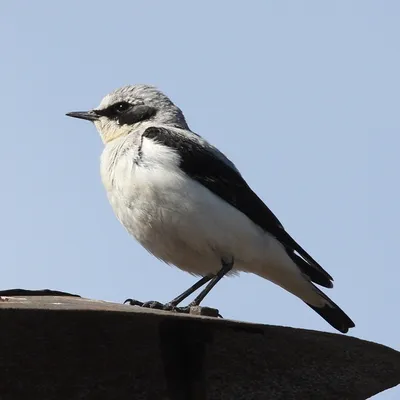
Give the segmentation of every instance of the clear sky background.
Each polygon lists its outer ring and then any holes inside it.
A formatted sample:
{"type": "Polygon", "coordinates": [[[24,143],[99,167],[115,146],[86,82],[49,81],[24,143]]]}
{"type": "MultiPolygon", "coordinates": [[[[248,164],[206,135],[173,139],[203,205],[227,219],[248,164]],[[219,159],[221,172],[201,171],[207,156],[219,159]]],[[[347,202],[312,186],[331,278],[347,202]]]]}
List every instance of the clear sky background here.
{"type": "MultiPolygon", "coordinates": [[[[228,1],[71,1],[66,2],[44,1],[3,1],[0,6],[1,87],[0,210],[1,288],[51,288],[77,293],[86,297],[121,302],[129,297],[167,302],[192,284],[196,279],[153,258],[130,237],[113,215],[100,180],[98,162],[103,146],[92,124],[64,117],[66,112],[94,108],[106,93],[125,84],[152,83],[164,90],[183,110],[191,128],[220,148],[235,163],[251,186],[277,215],[290,233],[334,276],[336,286],[327,292],[354,320],[357,326],[349,335],[388,345],[400,351],[399,235],[400,59],[400,1],[341,0],[333,2],[314,0],[232,2],[228,1]]],[[[327,323],[295,297],[259,277],[245,275],[222,281],[204,302],[217,308],[226,318],[334,332],[327,323]]],[[[376,397],[382,399],[400,399],[400,386],[376,397]]]]}

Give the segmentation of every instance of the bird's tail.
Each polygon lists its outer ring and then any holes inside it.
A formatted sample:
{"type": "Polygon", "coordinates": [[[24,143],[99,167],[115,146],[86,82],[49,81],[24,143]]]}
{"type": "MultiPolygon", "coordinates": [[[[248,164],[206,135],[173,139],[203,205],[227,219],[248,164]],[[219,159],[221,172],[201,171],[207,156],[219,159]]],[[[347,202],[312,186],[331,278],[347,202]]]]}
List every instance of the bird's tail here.
{"type": "Polygon", "coordinates": [[[350,319],[338,305],[334,303],[331,299],[312,283],[310,278],[303,273],[292,263],[292,268],[273,270],[269,269],[267,274],[265,270],[255,272],[260,276],[273,282],[305,302],[311,308],[330,324],[334,328],[343,333],[347,333],[349,329],[355,326],[354,322],[350,319]]]}
{"type": "Polygon", "coordinates": [[[349,329],[355,326],[354,322],[348,317],[344,311],[327,296],[320,290],[314,285],[312,285],[314,290],[324,301],[320,302],[323,304],[317,306],[306,302],[305,303],[315,311],[333,327],[339,331],[343,333],[347,333],[349,329]]]}
{"type": "Polygon", "coordinates": [[[312,282],[329,288],[333,286],[331,280],[331,276],[324,271],[322,267],[309,264],[304,260],[293,252],[289,252],[281,243],[276,240],[271,239],[268,255],[268,261],[264,264],[255,264],[245,270],[248,272],[252,272],[266,279],[271,281],[294,295],[303,301],[324,319],[333,327],[342,333],[346,333],[351,328],[355,326],[352,320],[327,296],[318,288],[312,282]]]}

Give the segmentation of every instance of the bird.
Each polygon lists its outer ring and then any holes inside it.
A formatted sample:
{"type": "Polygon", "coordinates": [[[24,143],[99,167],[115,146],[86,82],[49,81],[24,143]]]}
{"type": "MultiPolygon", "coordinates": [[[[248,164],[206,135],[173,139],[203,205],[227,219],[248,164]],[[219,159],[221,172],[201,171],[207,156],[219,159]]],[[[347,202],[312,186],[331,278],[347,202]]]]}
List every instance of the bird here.
{"type": "MultiPolygon", "coordinates": [[[[234,276],[241,272],[252,273],[279,286],[304,302],[338,331],[345,333],[356,324],[316,285],[328,288],[333,288],[333,278],[289,234],[275,215],[250,187],[232,161],[208,141],[190,129],[182,110],[165,94],[155,86],[146,84],[135,84],[121,87],[106,95],[97,107],[88,111],[68,112],[67,116],[87,120],[94,123],[104,145],[100,160],[100,174],[108,199],[117,218],[129,233],[149,252],[160,260],[200,278],[194,285],[162,307],[166,310],[172,310],[191,294],[200,288],[205,287],[188,306],[198,306],[214,286],[225,276],[234,276]]],[[[158,302],[132,303],[150,307],[162,304],[158,302]]]]}

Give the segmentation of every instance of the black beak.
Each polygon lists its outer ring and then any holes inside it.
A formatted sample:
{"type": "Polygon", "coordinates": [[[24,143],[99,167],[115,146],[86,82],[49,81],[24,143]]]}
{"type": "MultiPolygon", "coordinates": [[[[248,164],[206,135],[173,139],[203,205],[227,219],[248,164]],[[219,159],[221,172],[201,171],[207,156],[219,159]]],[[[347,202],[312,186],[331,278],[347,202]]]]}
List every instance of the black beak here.
{"type": "Polygon", "coordinates": [[[70,117],[82,119],[90,121],[95,121],[99,119],[99,116],[93,111],[89,111],[85,112],[72,112],[65,114],[70,117]]]}

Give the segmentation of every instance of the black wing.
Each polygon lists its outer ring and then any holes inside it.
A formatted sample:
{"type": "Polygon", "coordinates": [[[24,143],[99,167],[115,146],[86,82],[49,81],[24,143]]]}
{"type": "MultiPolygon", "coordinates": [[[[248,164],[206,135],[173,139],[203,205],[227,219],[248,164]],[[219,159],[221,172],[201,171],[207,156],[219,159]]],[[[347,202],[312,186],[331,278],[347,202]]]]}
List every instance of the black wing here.
{"type": "Polygon", "coordinates": [[[332,277],[296,242],[286,231],[275,215],[251,189],[233,165],[220,153],[210,146],[206,146],[196,139],[192,140],[180,132],[158,127],[150,127],[143,132],[143,137],[152,139],[167,146],[178,150],[181,158],[180,166],[185,173],[246,215],[249,219],[272,235],[283,244],[288,254],[303,272],[314,282],[326,287],[332,287],[332,277]]]}

